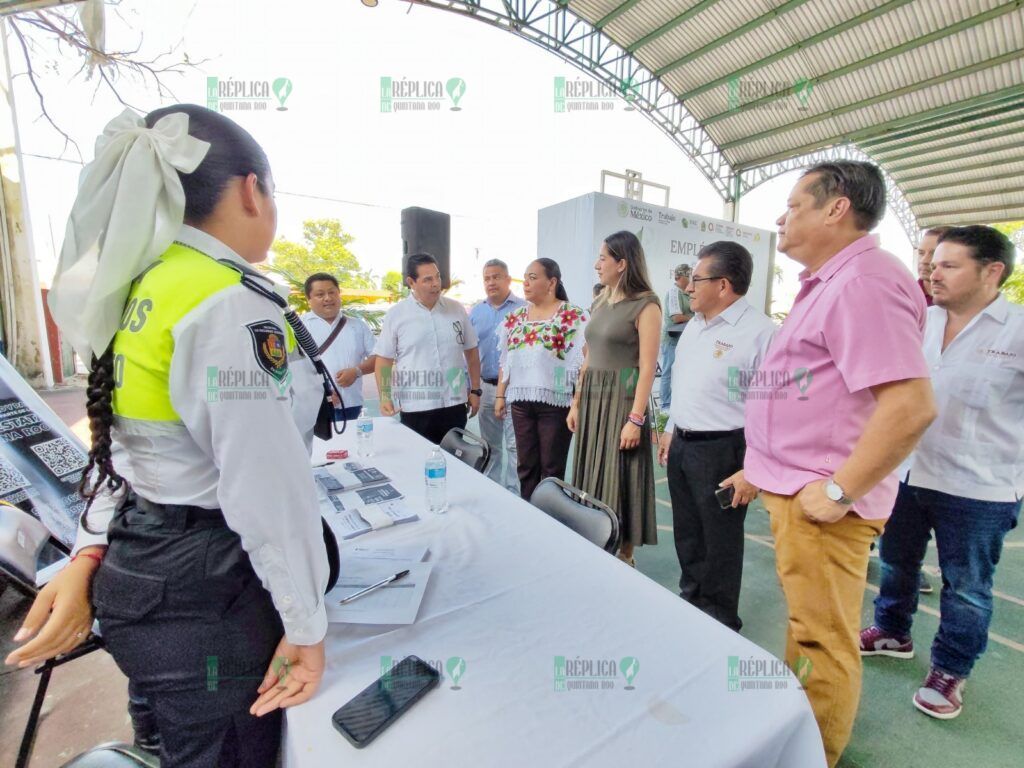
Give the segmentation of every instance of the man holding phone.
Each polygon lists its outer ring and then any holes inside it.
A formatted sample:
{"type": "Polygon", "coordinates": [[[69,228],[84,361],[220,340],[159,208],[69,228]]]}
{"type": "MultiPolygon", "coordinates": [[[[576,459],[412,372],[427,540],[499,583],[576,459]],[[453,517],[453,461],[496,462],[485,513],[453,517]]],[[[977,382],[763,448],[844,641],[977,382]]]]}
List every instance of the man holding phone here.
{"type": "Polygon", "coordinates": [[[743,626],[738,614],[744,545],[743,530],[747,504],[756,496],[757,489],[743,481],[723,487],[721,483],[742,468],[745,453],[744,414],[746,396],[757,392],[757,371],[776,329],[769,318],[744,300],[754,270],[751,255],[741,244],[720,240],[702,248],[686,289],[694,315],[679,338],[676,358],[671,371],[673,395],[669,420],[659,445],[659,462],[666,467],[672,503],[675,546],[681,569],[680,596],[735,631],[743,626]]]}

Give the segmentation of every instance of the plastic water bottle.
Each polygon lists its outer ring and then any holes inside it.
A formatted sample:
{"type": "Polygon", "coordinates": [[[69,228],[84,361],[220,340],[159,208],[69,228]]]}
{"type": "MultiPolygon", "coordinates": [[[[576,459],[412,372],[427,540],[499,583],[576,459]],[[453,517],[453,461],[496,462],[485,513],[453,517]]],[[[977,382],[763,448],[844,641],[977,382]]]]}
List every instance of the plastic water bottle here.
{"type": "Polygon", "coordinates": [[[446,484],[446,463],[443,451],[438,447],[434,447],[428,455],[425,465],[426,503],[428,511],[440,514],[445,513],[447,509],[446,484]]]}
{"type": "Polygon", "coordinates": [[[357,452],[360,457],[370,457],[374,455],[373,420],[368,414],[365,406],[361,411],[356,424],[357,430],[357,452]]]}

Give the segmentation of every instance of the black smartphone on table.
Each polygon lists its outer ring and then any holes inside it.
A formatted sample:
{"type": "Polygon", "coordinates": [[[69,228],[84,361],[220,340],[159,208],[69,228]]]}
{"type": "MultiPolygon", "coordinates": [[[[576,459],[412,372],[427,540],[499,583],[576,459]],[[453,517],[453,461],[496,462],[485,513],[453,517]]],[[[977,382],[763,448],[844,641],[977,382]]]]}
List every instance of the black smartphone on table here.
{"type": "Polygon", "coordinates": [[[726,509],[731,508],[735,492],[734,486],[726,486],[728,487],[719,488],[714,492],[721,509],[726,509]]]}
{"type": "Polygon", "coordinates": [[[408,656],[345,704],[333,714],[332,721],[335,728],[355,747],[362,748],[371,742],[428,692],[439,685],[440,675],[438,671],[416,656],[408,656]]]}

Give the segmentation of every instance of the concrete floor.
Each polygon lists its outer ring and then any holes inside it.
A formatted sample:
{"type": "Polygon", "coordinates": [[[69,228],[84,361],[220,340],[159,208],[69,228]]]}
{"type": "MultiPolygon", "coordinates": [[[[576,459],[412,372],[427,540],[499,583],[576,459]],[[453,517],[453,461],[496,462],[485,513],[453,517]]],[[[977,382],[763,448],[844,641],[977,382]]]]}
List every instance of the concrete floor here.
{"type": "MultiPolygon", "coordinates": [[[[968,765],[979,768],[1009,768],[1021,765],[1020,713],[1024,711],[1024,532],[1019,528],[1010,534],[996,577],[996,603],[988,650],[977,666],[965,695],[965,710],[957,720],[941,722],[922,715],[911,706],[912,694],[927,673],[928,649],[938,625],[939,585],[934,547],[929,550],[927,564],[937,591],[924,597],[912,632],[919,652],[914,660],[866,659],[861,706],[851,743],[840,763],[840,768],[937,768],[968,765]]],[[[131,732],[126,713],[126,681],[106,653],[96,653],[58,668],[53,677],[31,765],[40,768],[57,767],[73,755],[105,740],[130,740],[131,732]]],[[[755,502],[748,513],[741,614],[744,621],[743,635],[779,656],[784,648],[785,606],[775,573],[772,541],[764,508],[755,502]]],[[[0,676],[0,766],[12,765],[37,681],[31,670],[4,671],[0,676]]],[[[639,570],[674,592],[679,574],[671,535],[671,509],[663,469],[656,469],[658,503],[659,545],[638,548],[636,558],[639,570]]],[[[87,442],[83,389],[69,388],[42,395],[52,407],[87,442]]],[[[10,590],[0,597],[0,649],[5,656],[28,603],[10,590]]],[[[877,561],[872,562],[863,610],[865,625],[871,621],[871,602],[878,584],[877,561]]],[[[376,414],[375,402],[368,402],[369,409],[376,414]]]]}

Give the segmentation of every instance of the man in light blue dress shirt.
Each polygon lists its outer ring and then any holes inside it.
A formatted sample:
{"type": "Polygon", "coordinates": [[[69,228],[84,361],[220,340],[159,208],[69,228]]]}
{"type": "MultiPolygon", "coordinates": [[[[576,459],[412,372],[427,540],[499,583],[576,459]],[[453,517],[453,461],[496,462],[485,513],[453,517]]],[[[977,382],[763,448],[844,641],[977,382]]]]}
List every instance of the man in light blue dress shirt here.
{"type": "Polygon", "coordinates": [[[510,292],[511,279],[506,263],[497,259],[491,259],[484,264],[483,277],[486,299],[474,306],[470,313],[470,320],[478,336],[481,362],[481,384],[483,392],[479,416],[481,436],[490,447],[491,459],[487,473],[489,477],[518,495],[517,455],[511,417],[508,413],[501,421],[494,416],[494,405],[499,373],[500,354],[498,328],[509,312],[524,305],[525,301],[510,292]]]}

